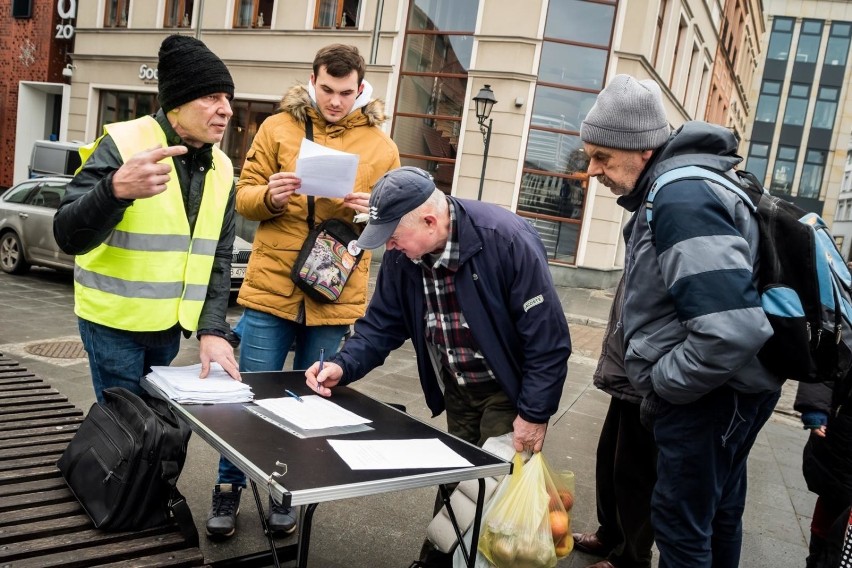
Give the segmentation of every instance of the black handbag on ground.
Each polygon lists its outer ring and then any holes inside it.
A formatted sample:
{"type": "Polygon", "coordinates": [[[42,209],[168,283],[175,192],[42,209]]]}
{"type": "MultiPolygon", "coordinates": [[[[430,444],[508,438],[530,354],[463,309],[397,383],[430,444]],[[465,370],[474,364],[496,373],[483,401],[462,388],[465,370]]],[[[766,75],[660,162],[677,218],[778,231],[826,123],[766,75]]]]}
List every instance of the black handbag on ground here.
{"type": "MultiPolygon", "coordinates": [[[[316,226],[314,221],[315,201],[314,196],[307,196],[308,212],[307,221],[309,233],[291,270],[291,280],[307,295],[318,302],[333,303],[338,300],[345,286],[363,255],[363,251],[357,247],[358,234],[353,225],[338,219],[329,219],[316,226]]],[[[313,140],[313,128],[311,120],[306,118],[306,139],[313,140]]]]}
{"type": "Polygon", "coordinates": [[[104,404],[95,403],[56,464],[69,487],[97,528],[113,531],[140,530],[177,523],[190,546],[198,546],[198,535],[187,503],[175,486],[184,464],[191,430],[164,401],[153,398],[145,400],[120,386],[103,390],[104,404]]]}

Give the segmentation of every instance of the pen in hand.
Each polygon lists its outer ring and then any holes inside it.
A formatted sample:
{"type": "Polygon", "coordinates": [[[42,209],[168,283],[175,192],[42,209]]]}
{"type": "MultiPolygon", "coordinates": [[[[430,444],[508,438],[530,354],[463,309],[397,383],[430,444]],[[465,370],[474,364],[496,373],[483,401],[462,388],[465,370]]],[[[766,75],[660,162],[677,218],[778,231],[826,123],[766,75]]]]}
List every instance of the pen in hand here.
{"type": "Polygon", "coordinates": [[[288,389],[285,389],[285,393],[289,396],[295,398],[296,400],[300,402],[304,402],[302,398],[298,395],[292,391],[288,389]]]}
{"type": "MultiPolygon", "coordinates": [[[[321,348],[320,351],[319,364],[319,368],[317,373],[317,377],[318,377],[321,372],[322,372],[324,364],[324,348],[321,348]]],[[[321,384],[317,378],[317,390],[318,391],[319,391],[321,384]]]]}

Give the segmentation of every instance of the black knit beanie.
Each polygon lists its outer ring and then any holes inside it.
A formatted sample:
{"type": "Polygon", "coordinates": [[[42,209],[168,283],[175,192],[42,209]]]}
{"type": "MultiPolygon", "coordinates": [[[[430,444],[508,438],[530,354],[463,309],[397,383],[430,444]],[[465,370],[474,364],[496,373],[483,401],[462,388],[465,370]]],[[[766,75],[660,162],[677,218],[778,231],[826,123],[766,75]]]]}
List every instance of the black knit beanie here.
{"type": "Polygon", "coordinates": [[[171,35],[162,42],[159,52],[158,71],[158,100],[164,112],[168,112],[176,107],[203,96],[215,93],[225,93],[233,99],[234,85],[231,75],[222,60],[210,51],[203,42],[189,36],[171,35]]]}

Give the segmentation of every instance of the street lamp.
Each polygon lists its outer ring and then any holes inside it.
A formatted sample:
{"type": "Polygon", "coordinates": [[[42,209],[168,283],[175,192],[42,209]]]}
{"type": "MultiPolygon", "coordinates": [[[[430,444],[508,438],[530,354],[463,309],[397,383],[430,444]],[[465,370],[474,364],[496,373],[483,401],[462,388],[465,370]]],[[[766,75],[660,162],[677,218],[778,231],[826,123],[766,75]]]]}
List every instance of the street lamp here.
{"type": "Polygon", "coordinates": [[[479,126],[484,139],[484,151],[478,196],[478,200],[481,200],[482,194],[490,141],[493,120],[489,118],[493,105],[497,102],[491,89],[490,85],[486,84],[473,99],[476,106],[476,114],[479,126]],[[488,118],[488,125],[483,124],[488,118]]]}

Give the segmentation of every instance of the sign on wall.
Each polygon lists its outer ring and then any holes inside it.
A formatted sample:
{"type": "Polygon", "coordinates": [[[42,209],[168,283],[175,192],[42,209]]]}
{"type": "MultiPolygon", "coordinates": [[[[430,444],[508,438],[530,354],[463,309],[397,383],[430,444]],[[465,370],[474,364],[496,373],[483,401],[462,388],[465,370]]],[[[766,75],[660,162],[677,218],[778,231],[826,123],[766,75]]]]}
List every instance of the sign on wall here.
{"type": "Polygon", "coordinates": [[[76,17],[76,0],[57,0],[57,12],[62,22],[56,25],[56,31],[55,38],[62,40],[72,40],[75,30],[73,21],[76,17]]]}

